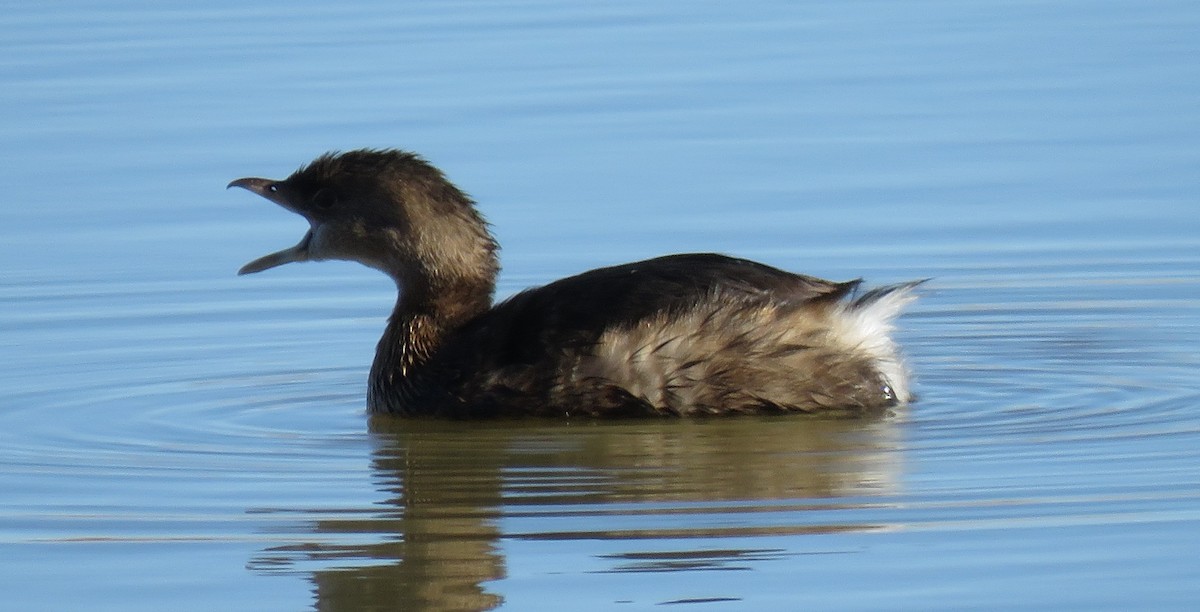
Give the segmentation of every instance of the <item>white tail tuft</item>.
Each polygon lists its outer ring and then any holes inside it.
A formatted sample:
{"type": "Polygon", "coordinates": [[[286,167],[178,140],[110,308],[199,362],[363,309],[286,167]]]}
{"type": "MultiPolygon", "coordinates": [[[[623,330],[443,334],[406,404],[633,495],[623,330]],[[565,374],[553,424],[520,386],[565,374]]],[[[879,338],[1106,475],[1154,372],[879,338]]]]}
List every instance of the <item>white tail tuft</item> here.
{"type": "Polygon", "coordinates": [[[921,280],[876,288],[842,305],[834,316],[832,333],[834,340],[850,349],[863,351],[874,361],[880,373],[899,401],[906,402],[911,399],[909,380],[910,374],[891,335],[894,330],[894,321],[907,306],[918,299],[914,289],[925,281],[921,280]]]}

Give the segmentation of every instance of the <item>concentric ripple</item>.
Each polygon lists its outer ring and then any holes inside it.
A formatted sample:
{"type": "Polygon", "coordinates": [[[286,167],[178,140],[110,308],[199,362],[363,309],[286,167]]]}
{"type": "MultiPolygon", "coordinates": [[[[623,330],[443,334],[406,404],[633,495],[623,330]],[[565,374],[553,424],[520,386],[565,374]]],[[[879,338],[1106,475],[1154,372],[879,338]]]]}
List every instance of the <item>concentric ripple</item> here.
{"type": "MultiPolygon", "coordinates": [[[[1082,546],[1076,531],[1103,542],[1134,527],[1198,520],[1200,489],[1185,484],[1198,457],[1196,310],[1188,285],[1125,278],[1107,282],[1054,282],[1035,288],[942,281],[904,323],[903,341],[918,373],[919,403],[871,421],[764,418],[689,421],[442,423],[364,417],[361,381],[381,319],[367,314],[388,298],[371,287],[344,286],[339,299],[279,303],[273,294],[242,296],[224,284],[191,287],[216,297],[222,317],[181,300],[176,282],[122,292],[71,286],[21,294],[17,341],[51,327],[73,329],[60,363],[34,362],[1,417],[6,503],[7,542],[97,546],[218,544],[240,548],[252,573],[298,577],[313,583],[320,601],[351,607],[362,585],[403,599],[487,609],[518,592],[521,580],[567,572],[585,576],[628,576],[629,601],[636,599],[640,575],[749,571],[752,586],[776,572],[819,571],[824,578],[853,559],[870,566],[895,562],[891,554],[862,555],[875,547],[941,545],[985,533],[1019,530],[1043,546],[1082,546]],[[81,307],[54,311],[51,304],[69,292],[81,307]],[[88,301],[107,301],[100,317],[88,301]]],[[[668,603],[746,601],[745,591],[727,587],[703,597],[662,597],[668,603]]],[[[949,571],[961,558],[952,553],[908,571],[949,571]]]]}

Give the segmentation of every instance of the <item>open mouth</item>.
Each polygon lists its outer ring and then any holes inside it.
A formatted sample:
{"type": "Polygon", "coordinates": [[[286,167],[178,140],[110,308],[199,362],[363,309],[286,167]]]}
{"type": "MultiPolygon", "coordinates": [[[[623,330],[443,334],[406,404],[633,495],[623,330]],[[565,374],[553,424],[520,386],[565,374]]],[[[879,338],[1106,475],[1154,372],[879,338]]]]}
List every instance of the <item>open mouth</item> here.
{"type": "Polygon", "coordinates": [[[258,258],[246,264],[239,269],[238,275],[245,275],[259,272],[289,263],[305,261],[309,260],[309,246],[313,236],[313,232],[310,228],[297,245],[258,258]]]}
{"type": "MultiPolygon", "coordinates": [[[[258,258],[246,264],[239,269],[238,274],[242,275],[256,273],[282,265],[295,262],[306,261],[310,259],[309,247],[313,237],[313,230],[311,227],[296,245],[258,258]]],[[[255,178],[244,178],[235,180],[228,184],[227,188],[240,187],[257,194],[293,212],[298,212],[283,196],[278,189],[278,182],[269,179],[255,178]]]]}

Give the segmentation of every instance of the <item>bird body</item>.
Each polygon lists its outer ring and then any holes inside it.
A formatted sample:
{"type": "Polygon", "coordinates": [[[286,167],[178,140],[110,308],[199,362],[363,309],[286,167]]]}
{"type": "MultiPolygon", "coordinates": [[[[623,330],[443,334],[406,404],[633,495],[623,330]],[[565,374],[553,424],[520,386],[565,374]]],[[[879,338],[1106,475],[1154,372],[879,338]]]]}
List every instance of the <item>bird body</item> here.
{"type": "Polygon", "coordinates": [[[895,319],[914,296],[915,281],[858,293],[859,281],[838,283],[788,272],[755,262],[714,254],[681,254],[597,269],[521,292],[493,306],[498,248],[472,201],[419,156],[395,150],[363,150],[322,156],[284,180],[240,179],[229,185],[248,189],[306,217],[311,228],[298,245],[248,263],[240,273],[253,273],[296,260],[351,259],[381,270],[396,280],[400,295],[378,347],[369,376],[367,402],[371,412],[441,417],[700,415],[793,412],[850,415],[882,410],[910,400],[908,374],[890,334],[895,319]]]}

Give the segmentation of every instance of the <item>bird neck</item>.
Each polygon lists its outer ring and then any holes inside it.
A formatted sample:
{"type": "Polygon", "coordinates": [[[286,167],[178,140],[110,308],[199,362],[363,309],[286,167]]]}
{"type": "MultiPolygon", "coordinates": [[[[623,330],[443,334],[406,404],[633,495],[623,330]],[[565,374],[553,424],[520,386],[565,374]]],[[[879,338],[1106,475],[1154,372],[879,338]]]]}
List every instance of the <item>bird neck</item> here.
{"type": "Polygon", "coordinates": [[[405,414],[420,412],[420,406],[412,405],[421,386],[425,367],[450,334],[481,313],[490,310],[494,288],[494,274],[484,278],[431,282],[426,279],[416,282],[405,283],[401,288],[397,302],[377,348],[369,379],[368,404],[372,411],[405,414]]]}

